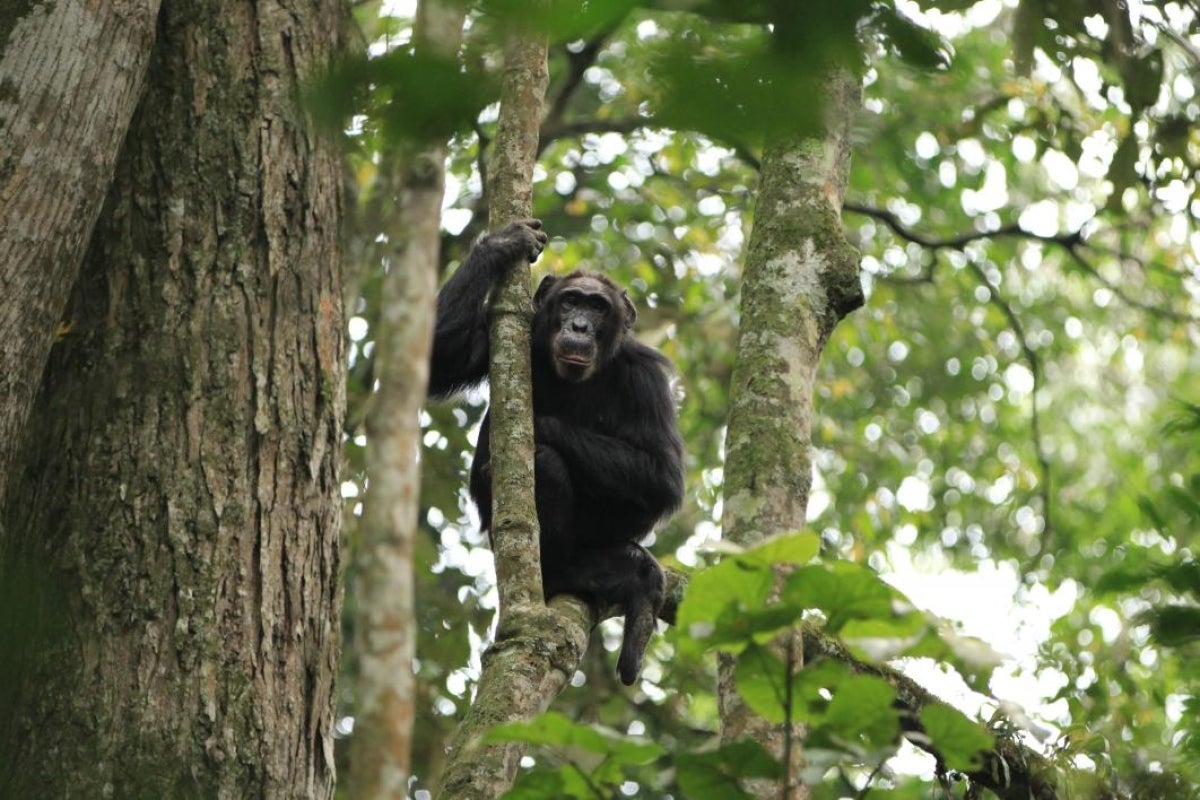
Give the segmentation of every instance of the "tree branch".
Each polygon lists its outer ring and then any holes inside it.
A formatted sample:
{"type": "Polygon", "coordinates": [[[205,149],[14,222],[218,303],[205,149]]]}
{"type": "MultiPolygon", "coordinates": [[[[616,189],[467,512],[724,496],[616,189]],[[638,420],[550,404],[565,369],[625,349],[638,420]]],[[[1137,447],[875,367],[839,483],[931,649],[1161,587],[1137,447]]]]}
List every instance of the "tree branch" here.
{"type": "Polygon", "coordinates": [[[627,134],[650,125],[652,120],[642,117],[631,117],[612,119],[586,119],[569,122],[555,122],[548,120],[543,126],[539,146],[539,152],[543,151],[550,143],[562,138],[592,133],[606,133],[613,132],[627,134]]]}
{"type": "MultiPolygon", "coordinates": [[[[1141,300],[1130,295],[1119,286],[1102,275],[1096,267],[1087,260],[1081,251],[1087,249],[1099,252],[1107,252],[1086,243],[1082,233],[1083,227],[1073,232],[1051,235],[1038,234],[1021,228],[1018,223],[1010,223],[991,231],[973,231],[946,238],[936,238],[911,229],[890,211],[847,201],[844,210],[875,219],[883,223],[899,238],[935,252],[941,250],[964,250],[967,245],[977,241],[1007,237],[1015,237],[1044,243],[1063,249],[1080,269],[1095,279],[1128,306],[1174,321],[1183,322],[1196,322],[1197,317],[1168,307],[1141,300]]],[[[927,270],[917,277],[880,276],[884,280],[897,284],[932,283],[932,263],[927,270]]],[[[1118,252],[1105,253],[1115,258],[1136,260],[1132,255],[1118,252]]]]}

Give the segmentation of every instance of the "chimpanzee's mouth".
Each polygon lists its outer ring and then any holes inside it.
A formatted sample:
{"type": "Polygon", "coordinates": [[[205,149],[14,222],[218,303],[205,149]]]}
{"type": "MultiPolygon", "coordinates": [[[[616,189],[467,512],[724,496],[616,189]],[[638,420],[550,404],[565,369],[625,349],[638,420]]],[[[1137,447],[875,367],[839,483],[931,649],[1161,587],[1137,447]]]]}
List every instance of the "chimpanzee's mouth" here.
{"type": "Polygon", "coordinates": [[[574,383],[586,381],[591,377],[596,367],[596,352],[594,348],[586,346],[569,346],[574,343],[565,343],[560,340],[554,350],[554,367],[556,372],[561,379],[574,383]]]}
{"type": "Polygon", "coordinates": [[[559,353],[557,359],[563,362],[583,366],[589,366],[592,362],[592,358],[586,354],[578,353],[559,353]]]}

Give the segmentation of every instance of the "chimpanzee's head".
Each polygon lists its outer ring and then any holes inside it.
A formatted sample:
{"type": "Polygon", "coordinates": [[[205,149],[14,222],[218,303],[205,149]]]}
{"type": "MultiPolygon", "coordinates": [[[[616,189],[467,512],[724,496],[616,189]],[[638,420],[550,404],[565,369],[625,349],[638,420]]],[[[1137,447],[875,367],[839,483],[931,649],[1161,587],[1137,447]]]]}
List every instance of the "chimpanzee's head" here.
{"type": "Polygon", "coordinates": [[[617,352],[623,339],[636,320],[636,311],[626,293],[607,277],[596,273],[578,271],[564,277],[547,276],[543,279],[534,296],[534,317],[532,329],[535,347],[543,349],[552,360],[554,368],[559,377],[568,382],[586,382],[617,352]]]}

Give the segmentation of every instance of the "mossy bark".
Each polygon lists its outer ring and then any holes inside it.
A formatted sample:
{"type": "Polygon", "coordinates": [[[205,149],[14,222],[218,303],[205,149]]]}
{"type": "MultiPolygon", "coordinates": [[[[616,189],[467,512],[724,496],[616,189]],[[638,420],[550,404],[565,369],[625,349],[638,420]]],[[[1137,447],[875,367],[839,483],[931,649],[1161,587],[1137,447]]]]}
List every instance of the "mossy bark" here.
{"type": "Polygon", "coordinates": [[[33,589],[23,597],[30,611],[3,686],[0,797],[330,797],[333,783],[333,683],[338,655],[340,528],[339,476],[345,364],[339,243],[341,169],[336,148],[315,138],[298,106],[301,79],[333,53],[342,19],[337,5],[208,1],[163,8],[145,95],[134,118],[68,311],[73,327],[52,352],[27,436],[23,472],[15,483],[0,583],[20,574],[33,589]]]}
{"type": "MultiPolygon", "coordinates": [[[[817,363],[824,345],[838,320],[862,303],[858,255],[843,235],[840,214],[849,168],[851,123],[859,101],[858,79],[838,70],[826,81],[826,125],[823,138],[777,137],[765,147],[761,169],[761,181],[741,291],[740,331],[732,383],[726,447],[723,529],[725,539],[747,547],[804,527],[811,481],[811,434],[813,385],[817,363]]],[[[797,798],[808,796],[797,778],[802,759],[798,727],[773,726],[753,715],[738,697],[732,681],[733,658],[721,659],[719,692],[723,739],[730,741],[747,736],[757,739],[788,764],[789,779],[783,789],[768,780],[749,788],[758,796],[797,798]]],[[[789,653],[799,669],[803,648],[781,642],[780,654],[789,653]]]]}

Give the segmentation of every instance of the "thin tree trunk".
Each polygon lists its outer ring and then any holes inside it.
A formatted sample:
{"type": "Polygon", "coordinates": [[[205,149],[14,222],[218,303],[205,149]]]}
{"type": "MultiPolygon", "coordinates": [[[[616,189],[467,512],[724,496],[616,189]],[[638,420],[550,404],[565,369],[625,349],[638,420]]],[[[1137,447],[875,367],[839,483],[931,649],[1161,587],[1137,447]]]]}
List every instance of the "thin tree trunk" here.
{"type": "MultiPolygon", "coordinates": [[[[732,382],[725,469],[723,532],[726,539],[746,547],[804,527],[811,479],[811,430],[814,375],[821,350],[838,320],[862,303],[857,252],[846,242],[839,217],[849,169],[851,121],[859,103],[858,80],[852,75],[838,70],[827,82],[825,138],[779,138],[767,144],[761,165],[761,181],[741,291],[740,333],[732,382]]],[[[784,787],[764,779],[747,787],[758,797],[804,798],[809,795],[797,779],[803,760],[799,726],[774,726],[749,712],[733,687],[734,658],[726,656],[719,663],[719,695],[723,741],[754,737],[789,766],[784,787]]],[[[793,670],[802,667],[803,655],[797,639],[777,643],[781,656],[789,657],[793,670]]]]}
{"type": "MultiPolygon", "coordinates": [[[[493,544],[500,600],[501,626],[505,628],[505,617],[544,607],[539,552],[539,537],[534,488],[534,446],[530,340],[532,306],[529,265],[523,261],[511,269],[490,303],[491,316],[489,382],[490,387],[493,544]]],[[[506,49],[501,105],[487,190],[490,229],[495,231],[516,220],[532,215],[532,178],[536,160],[538,136],[548,78],[546,38],[532,35],[527,37],[513,36],[506,49]]]]}
{"type": "MultiPolygon", "coordinates": [[[[500,597],[500,619],[495,643],[484,656],[484,667],[475,701],[454,737],[440,798],[497,798],[511,787],[524,749],[519,744],[483,744],[482,737],[494,724],[529,718],[545,710],[567,682],[582,657],[594,619],[587,605],[573,598],[556,598],[548,610],[543,600],[534,487],[534,450],[530,355],[531,303],[528,266],[518,264],[492,301],[491,358],[490,374],[492,427],[493,530],[492,535],[500,597]]],[[[506,49],[506,65],[494,159],[488,174],[489,224],[493,230],[531,214],[533,170],[547,79],[545,39],[514,37],[506,49]]]]}
{"type": "Polygon", "coordinates": [[[42,577],[40,638],[25,637],[10,701],[2,706],[0,797],[331,797],[333,684],[338,654],[340,527],[339,466],[344,395],[344,325],[338,244],[341,172],[335,147],[315,139],[297,104],[301,79],[334,52],[342,19],[338,6],[206,1],[164,7],[145,97],[137,111],[67,314],[75,325],[51,353],[27,440],[23,475],[13,494],[0,584],[24,570],[42,577]]]}
{"type": "Polygon", "coordinates": [[[65,322],[64,309],[113,172],[118,152],[142,90],[154,36],[159,0],[101,3],[63,0],[51,3],[11,4],[0,13],[0,504],[5,497],[16,451],[58,327],[65,322]]]}
{"type": "MultiPolygon", "coordinates": [[[[446,149],[445,143],[423,147],[401,146],[385,154],[380,165],[377,206],[387,206],[387,241],[382,256],[387,267],[381,294],[381,311],[374,335],[376,371],[380,381],[365,422],[368,434],[367,465],[370,481],[356,554],[355,587],[355,650],[357,670],[354,731],[350,759],[355,800],[403,798],[409,778],[416,688],[412,670],[416,639],[414,618],[413,543],[418,523],[420,474],[418,455],[421,432],[418,416],[426,395],[439,266],[440,220],[444,190],[446,149]]],[[[460,46],[466,7],[443,0],[421,0],[413,36],[418,50],[452,59],[460,46]]]]}

